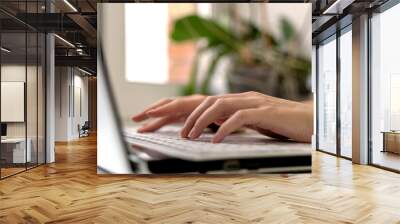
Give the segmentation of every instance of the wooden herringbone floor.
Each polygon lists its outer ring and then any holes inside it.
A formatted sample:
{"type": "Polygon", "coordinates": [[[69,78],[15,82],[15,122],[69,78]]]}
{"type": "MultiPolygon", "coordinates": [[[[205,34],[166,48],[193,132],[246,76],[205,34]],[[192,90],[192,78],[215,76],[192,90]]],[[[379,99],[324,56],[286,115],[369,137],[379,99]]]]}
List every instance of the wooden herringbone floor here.
{"type": "Polygon", "coordinates": [[[289,175],[206,177],[144,177],[122,176],[97,176],[96,171],[96,140],[94,136],[80,141],[57,145],[57,163],[40,167],[7,179],[0,181],[0,223],[173,223],[382,223],[400,223],[400,175],[371,167],[354,165],[348,161],[318,152],[313,153],[313,174],[289,175]]]}

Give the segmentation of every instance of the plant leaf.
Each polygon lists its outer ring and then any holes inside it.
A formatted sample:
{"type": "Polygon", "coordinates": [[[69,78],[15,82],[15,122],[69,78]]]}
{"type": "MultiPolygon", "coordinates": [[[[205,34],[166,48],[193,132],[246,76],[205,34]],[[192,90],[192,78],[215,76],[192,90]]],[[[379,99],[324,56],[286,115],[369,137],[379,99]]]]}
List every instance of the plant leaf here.
{"type": "Polygon", "coordinates": [[[280,26],[282,34],[282,41],[285,42],[286,42],[294,38],[296,32],[294,28],[287,18],[282,17],[280,20],[280,26]]]}
{"type": "Polygon", "coordinates": [[[243,39],[245,41],[254,40],[260,37],[262,34],[261,30],[253,23],[250,21],[241,21],[246,28],[247,29],[245,33],[241,39],[243,39]]]}
{"type": "Polygon", "coordinates": [[[190,15],[179,19],[175,21],[173,31],[171,37],[175,42],[192,41],[196,41],[203,38],[207,40],[208,46],[212,46],[223,45],[233,51],[238,50],[240,46],[240,43],[237,39],[232,33],[216,22],[214,20],[201,17],[197,15],[190,15]]]}

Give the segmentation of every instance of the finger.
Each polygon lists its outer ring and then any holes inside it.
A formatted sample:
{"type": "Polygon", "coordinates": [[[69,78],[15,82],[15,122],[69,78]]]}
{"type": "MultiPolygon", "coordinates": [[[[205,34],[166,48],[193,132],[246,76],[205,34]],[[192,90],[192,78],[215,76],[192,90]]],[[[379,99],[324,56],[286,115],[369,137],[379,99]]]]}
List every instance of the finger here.
{"type": "Polygon", "coordinates": [[[188,135],[190,139],[198,138],[206,127],[215,121],[219,119],[228,117],[235,113],[236,111],[249,108],[255,107],[253,101],[246,98],[223,98],[217,100],[213,105],[204,111],[195,122],[191,130],[188,135]]]}
{"type": "Polygon", "coordinates": [[[222,124],[219,128],[217,132],[214,136],[212,140],[213,143],[218,143],[222,141],[225,137],[233,132],[246,125],[253,125],[257,123],[263,117],[260,117],[259,109],[246,109],[244,110],[240,110],[238,111],[222,124]]]}
{"type": "Polygon", "coordinates": [[[181,137],[186,138],[187,138],[189,133],[198,117],[209,107],[219,98],[216,96],[209,96],[192,112],[186,120],[181,131],[181,137]]]}
{"type": "Polygon", "coordinates": [[[164,116],[175,115],[180,114],[180,115],[188,113],[188,110],[191,108],[187,108],[190,106],[188,101],[182,100],[174,100],[174,101],[156,108],[148,111],[146,114],[150,117],[159,117],[164,116]]]}
{"type": "Polygon", "coordinates": [[[234,98],[245,95],[241,93],[234,93],[232,94],[227,94],[219,96],[210,96],[205,99],[190,115],[186,120],[184,125],[181,131],[181,137],[186,138],[188,137],[189,133],[199,116],[209,107],[218,99],[227,98],[234,98]]]}
{"type": "Polygon", "coordinates": [[[219,119],[213,122],[215,123],[215,124],[219,126],[223,124],[228,118],[223,118],[219,119]]]}
{"type": "Polygon", "coordinates": [[[170,103],[173,100],[171,99],[162,99],[151,105],[141,112],[133,116],[132,119],[133,120],[136,122],[139,122],[144,120],[148,118],[149,118],[146,113],[150,110],[154,109],[163,105],[170,103]]]}
{"type": "Polygon", "coordinates": [[[136,131],[140,132],[138,133],[153,132],[157,130],[164,126],[174,122],[178,120],[178,119],[179,118],[170,116],[171,117],[164,117],[156,119],[144,125],[136,131]]]}

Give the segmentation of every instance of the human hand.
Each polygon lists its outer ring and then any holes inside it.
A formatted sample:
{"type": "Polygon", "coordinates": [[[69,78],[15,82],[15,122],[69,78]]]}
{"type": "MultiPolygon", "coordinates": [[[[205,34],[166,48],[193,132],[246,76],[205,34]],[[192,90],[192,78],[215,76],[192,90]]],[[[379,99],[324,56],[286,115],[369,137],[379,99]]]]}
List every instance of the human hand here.
{"type": "Polygon", "coordinates": [[[138,129],[138,132],[152,132],[157,130],[165,125],[177,122],[182,121],[187,118],[190,114],[206,97],[202,95],[192,95],[188,96],[173,98],[162,99],[146,108],[146,109],[132,117],[132,121],[138,122],[150,119],[152,118],[152,120],[146,123],[138,129]]]}
{"type": "Polygon", "coordinates": [[[198,138],[206,127],[212,123],[220,124],[220,127],[212,139],[214,143],[220,142],[229,134],[242,127],[249,127],[257,130],[260,132],[268,135],[273,134],[286,137],[301,142],[310,142],[313,130],[313,110],[312,105],[277,98],[255,92],[247,92],[238,94],[229,94],[218,96],[210,96],[202,100],[202,101],[187,118],[181,133],[181,137],[193,139],[198,138]]]}

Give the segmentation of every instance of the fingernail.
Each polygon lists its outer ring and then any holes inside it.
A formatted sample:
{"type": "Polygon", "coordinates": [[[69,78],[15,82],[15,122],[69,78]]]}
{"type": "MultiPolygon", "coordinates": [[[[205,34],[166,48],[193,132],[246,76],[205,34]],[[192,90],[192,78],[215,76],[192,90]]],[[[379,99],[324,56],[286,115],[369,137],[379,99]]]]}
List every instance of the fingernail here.
{"type": "Polygon", "coordinates": [[[187,138],[187,136],[186,131],[182,130],[181,130],[180,134],[182,138],[187,138]]]}
{"type": "Polygon", "coordinates": [[[212,140],[212,143],[217,143],[221,142],[221,137],[217,135],[215,135],[212,140]]]}
{"type": "Polygon", "coordinates": [[[194,139],[195,135],[195,132],[193,130],[189,133],[188,137],[191,139],[194,139]]]}

